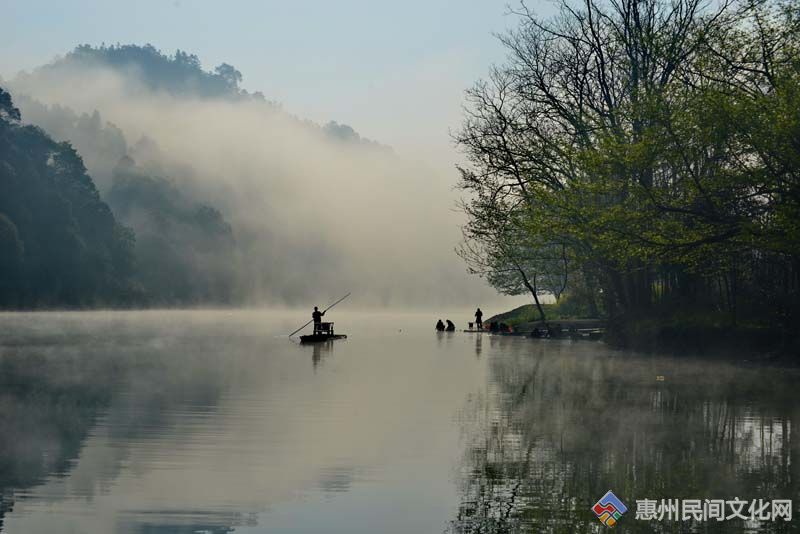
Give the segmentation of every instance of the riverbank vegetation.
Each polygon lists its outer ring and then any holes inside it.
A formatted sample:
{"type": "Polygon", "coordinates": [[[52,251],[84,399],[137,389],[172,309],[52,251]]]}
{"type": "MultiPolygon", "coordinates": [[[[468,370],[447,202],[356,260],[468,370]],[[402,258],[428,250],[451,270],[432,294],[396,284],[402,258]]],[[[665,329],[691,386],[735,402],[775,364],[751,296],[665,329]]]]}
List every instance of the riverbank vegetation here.
{"type": "Polygon", "coordinates": [[[708,4],[695,0],[646,0],[605,3],[588,0],[584,3],[560,2],[558,16],[544,21],[522,6],[517,29],[501,37],[509,58],[469,91],[464,125],[455,137],[470,161],[461,170],[460,185],[466,195],[463,207],[468,217],[460,253],[470,268],[506,294],[531,293],[541,321],[546,317],[540,294],[579,301],[598,316],[606,316],[613,339],[625,345],[659,334],[660,325],[680,325],[672,335],[711,323],[716,328],[781,333],[789,338],[800,317],[800,6],[797,2],[755,2],[708,4]]]}

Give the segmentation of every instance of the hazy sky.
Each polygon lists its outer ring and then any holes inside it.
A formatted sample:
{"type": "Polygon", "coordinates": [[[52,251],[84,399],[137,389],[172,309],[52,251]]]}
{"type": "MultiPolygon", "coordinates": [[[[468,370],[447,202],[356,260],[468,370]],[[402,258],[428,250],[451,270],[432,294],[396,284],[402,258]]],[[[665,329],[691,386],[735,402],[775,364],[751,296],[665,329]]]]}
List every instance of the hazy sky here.
{"type": "MultiPolygon", "coordinates": [[[[462,91],[487,72],[490,63],[502,61],[503,51],[491,32],[501,32],[515,22],[508,14],[508,2],[497,0],[406,0],[399,2],[352,0],[294,2],[286,0],[126,0],[0,0],[5,19],[0,34],[0,76],[11,79],[17,71],[38,66],[82,43],[150,43],[170,54],[178,48],[198,54],[206,70],[227,61],[243,72],[245,89],[262,91],[268,98],[281,102],[290,113],[322,122],[333,120],[348,123],[365,136],[393,145],[398,151],[414,151],[422,158],[439,158],[452,151],[448,130],[459,127],[462,91]]],[[[541,11],[535,0],[527,3],[541,11]]]]}

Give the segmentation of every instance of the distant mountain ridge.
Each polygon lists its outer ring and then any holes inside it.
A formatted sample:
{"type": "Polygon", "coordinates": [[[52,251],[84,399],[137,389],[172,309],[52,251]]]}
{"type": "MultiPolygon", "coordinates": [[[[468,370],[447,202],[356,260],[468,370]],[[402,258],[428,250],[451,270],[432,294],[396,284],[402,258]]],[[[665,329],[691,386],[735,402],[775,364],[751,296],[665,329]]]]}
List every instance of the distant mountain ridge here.
{"type": "Polygon", "coordinates": [[[235,300],[234,290],[239,253],[231,227],[219,211],[210,205],[192,202],[167,179],[150,175],[131,158],[125,155],[114,169],[113,185],[107,196],[108,202],[117,217],[136,231],[137,282],[141,284],[151,303],[171,304],[180,303],[200,304],[210,302],[228,304],[235,300]]]}
{"type": "MultiPolygon", "coordinates": [[[[222,63],[211,70],[205,71],[198,56],[178,49],[171,55],[165,54],[150,43],[144,45],[128,44],[95,47],[84,43],[62,57],[37,68],[31,73],[22,75],[23,79],[42,79],[51,83],[61,78],[64,73],[75,67],[110,69],[141,84],[148,91],[165,93],[178,98],[185,97],[243,102],[247,101],[258,102],[282,111],[280,103],[268,100],[261,91],[249,92],[240,86],[244,75],[229,63],[222,63]]],[[[392,150],[388,146],[362,136],[351,126],[332,120],[322,125],[296,118],[311,127],[321,128],[324,134],[337,141],[362,144],[383,150],[392,150]]],[[[125,88],[134,92],[137,84],[131,84],[125,88]]]]}
{"type": "Polygon", "coordinates": [[[227,62],[220,64],[211,71],[204,71],[197,55],[178,50],[171,56],[165,54],[151,44],[141,46],[131,44],[94,47],[84,43],[62,57],[36,70],[48,71],[75,65],[108,67],[119,72],[134,71],[135,76],[149,89],[155,91],[164,91],[176,96],[191,96],[205,98],[249,99],[266,100],[261,92],[250,93],[239,87],[243,74],[227,62]]]}

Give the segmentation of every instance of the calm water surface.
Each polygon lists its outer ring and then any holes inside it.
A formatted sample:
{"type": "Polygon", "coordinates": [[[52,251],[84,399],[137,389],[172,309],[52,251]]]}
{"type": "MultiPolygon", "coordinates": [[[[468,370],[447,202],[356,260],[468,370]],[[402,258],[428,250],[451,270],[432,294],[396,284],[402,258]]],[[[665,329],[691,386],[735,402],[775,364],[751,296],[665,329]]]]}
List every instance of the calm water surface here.
{"type": "Polygon", "coordinates": [[[0,531],[11,533],[262,533],[435,533],[604,532],[588,508],[610,488],[631,508],[615,529],[621,532],[795,532],[797,522],[651,523],[634,520],[635,499],[687,498],[800,499],[798,372],[696,359],[688,354],[677,358],[614,351],[598,343],[434,333],[432,316],[336,314],[337,329],[352,337],[325,345],[301,346],[281,336],[303,322],[303,315],[273,312],[152,312],[0,314],[0,531]]]}

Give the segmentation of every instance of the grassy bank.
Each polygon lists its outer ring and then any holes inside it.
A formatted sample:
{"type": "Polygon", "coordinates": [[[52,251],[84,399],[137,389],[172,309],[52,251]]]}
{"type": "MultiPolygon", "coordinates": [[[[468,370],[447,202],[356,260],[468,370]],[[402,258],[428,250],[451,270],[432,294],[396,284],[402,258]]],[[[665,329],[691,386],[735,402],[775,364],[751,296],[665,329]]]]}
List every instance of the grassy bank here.
{"type": "MultiPolygon", "coordinates": [[[[492,321],[503,322],[515,328],[530,323],[539,322],[540,318],[539,312],[534,304],[527,304],[506,312],[495,315],[483,321],[487,324],[492,321]]],[[[547,322],[556,321],[598,320],[601,318],[596,317],[592,317],[587,314],[560,306],[557,304],[541,304],[545,314],[545,318],[547,322]]]]}

